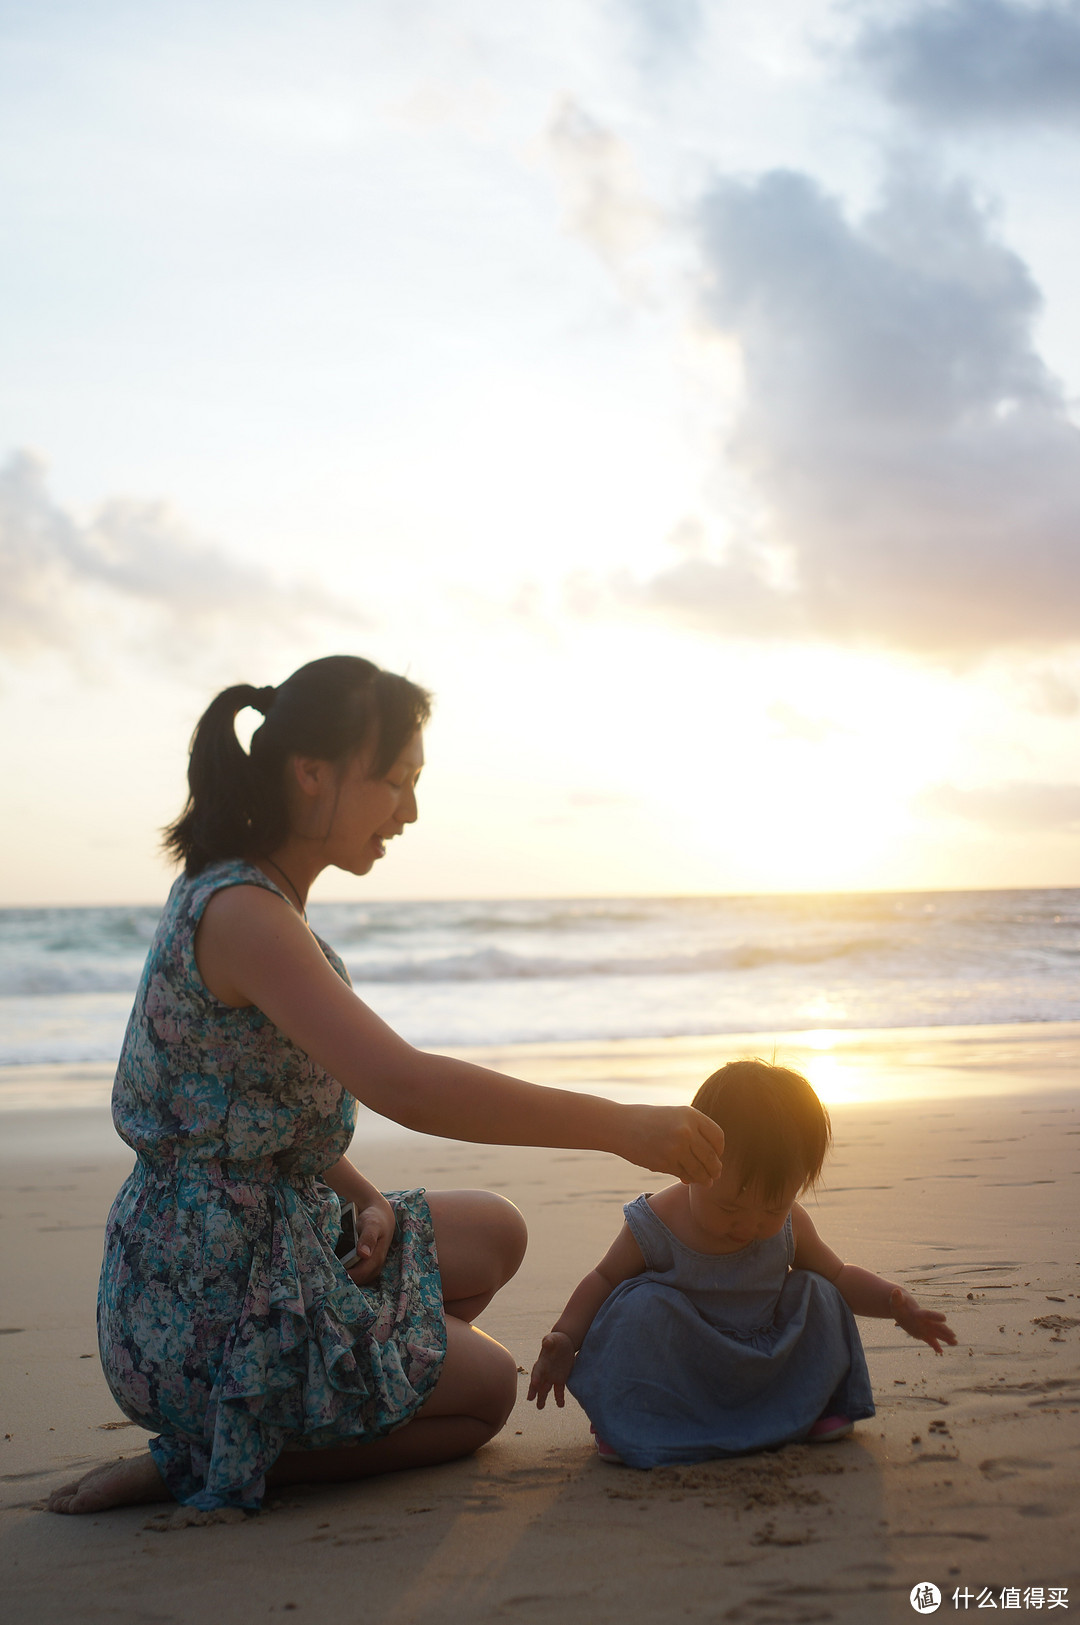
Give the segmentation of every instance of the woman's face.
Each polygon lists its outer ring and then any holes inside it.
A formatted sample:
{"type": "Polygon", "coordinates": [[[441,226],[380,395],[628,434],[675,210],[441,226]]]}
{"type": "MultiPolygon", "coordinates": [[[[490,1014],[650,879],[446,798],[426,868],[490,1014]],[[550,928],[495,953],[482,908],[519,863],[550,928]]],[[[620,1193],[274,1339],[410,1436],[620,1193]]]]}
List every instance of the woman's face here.
{"type": "Polygon", "coordinates": [[[363,751],[349,759],[336,778],[325,815],[324,827],[328,861],[338,868],[357,875],[367,874],[385,853],[387,842],[402,833],[404,827],[417,819],[416,785],[424,763],[422,736],[418,730],[407,742],[392,765],[380,777],[369,778],[371,751],[363,751]]]}

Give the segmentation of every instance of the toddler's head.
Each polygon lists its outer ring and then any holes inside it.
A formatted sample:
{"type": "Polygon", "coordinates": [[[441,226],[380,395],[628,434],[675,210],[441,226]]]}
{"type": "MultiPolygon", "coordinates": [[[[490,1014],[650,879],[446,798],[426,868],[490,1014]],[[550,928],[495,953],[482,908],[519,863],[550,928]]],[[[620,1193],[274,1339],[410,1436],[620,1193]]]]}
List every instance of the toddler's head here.
{"type": "Polygon", "coordinates": [[[789,1192],[796,1195],[812,1187],[818,1179],[832,1137],[828,1114],[806,1078],[794,1071],[759,1060],[738,1060],[723,1066],[702,1084],[692,1104],[725,1130],[725,1185],[736,1193],[747,1192],[769,1204],[780,1203],[789,1192]]]}

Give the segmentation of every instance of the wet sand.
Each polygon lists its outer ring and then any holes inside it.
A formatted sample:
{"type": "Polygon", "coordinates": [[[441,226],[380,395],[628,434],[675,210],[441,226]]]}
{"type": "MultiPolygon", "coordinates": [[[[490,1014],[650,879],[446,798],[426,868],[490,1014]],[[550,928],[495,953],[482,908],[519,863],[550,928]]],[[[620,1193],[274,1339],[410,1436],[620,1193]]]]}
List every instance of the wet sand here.
{"type": "MultiPolygon", "coordinates": [[[[242,1622],[286,1616],[340,1625],[371,1616],[387,1622],[692,1620],[766,1622],[911,1620],[910,1588],[931,1580],[946,1594],[939,1616],[956,1615],[951,1592],[1015,1589],[1035,1588],[1068,1587],[1071,1608],[1080,1604],[1080,1047],[1075,1027],[868,1035],[804,1053],[829,1060],[836,1093],[902,1092],[915,1065],[930,1096],[833,1106],[836,1147],[812,1211],[823,1237],[844,1256],[893,1277],[948,1314],[961,1342],[939,1359],[886,1322],[861,1320],[879,1412],[847,1441],[737,1461],[640,1473],[599,1463],[577,1406],[538,1413],[521,1400],[504,1434],[472,1461],[347,1487],[290,1491],[258,1516],[202,1525],[181,1509],[140,1507],[74,1520],[38,1511],[42,1494],[99,1459],[140,1449],[144,1435],[117,1413],[97,1365],[93,1307],[103,1218],[131,1157],[112,1135],[102,1107],[0,1113],[2,1433],[0,1546],[5,1618],[16,1625],[50,1622],[242,1622]]],[[[527,1367],[569,1289],[609,1244],[625,1201],[656,1181],[601,1154],[484,1147],[423,1139],[366,1117],[353,1157],[385,1187],[487,1185],[513,1198],[526,1214],[532,1238],[526,1264],[480,1322],[527,1367]]],[[[765,1046],[693,1039],[652,1046],[559,1046],[499,1053],[498,1063],[538,1079],[662,1097],[723,1059],[765,1046]]],[[[799,1062],[793,1041],[776,1058],[799,1062]]]]}

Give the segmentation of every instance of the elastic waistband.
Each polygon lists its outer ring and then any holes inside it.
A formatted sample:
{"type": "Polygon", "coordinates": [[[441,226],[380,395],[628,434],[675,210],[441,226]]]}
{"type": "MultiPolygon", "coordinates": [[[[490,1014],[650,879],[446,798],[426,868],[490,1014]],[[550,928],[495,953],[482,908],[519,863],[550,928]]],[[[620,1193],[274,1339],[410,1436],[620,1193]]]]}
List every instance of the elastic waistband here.
{"type": "Polygon", "coordinates": [[[316,1173],[295,1168],[301,1154],[294,1152],[284,1152],[253,1159],[226,1159],[172,1151],[158,1153],[138,1151],[136,1169],[146,1177],[158,1179],[204,1180],[211,1186],[243,1184],[266,1185],[285,1183],[296,1185],[307,1183],[320,1176],[316,1173]]]}

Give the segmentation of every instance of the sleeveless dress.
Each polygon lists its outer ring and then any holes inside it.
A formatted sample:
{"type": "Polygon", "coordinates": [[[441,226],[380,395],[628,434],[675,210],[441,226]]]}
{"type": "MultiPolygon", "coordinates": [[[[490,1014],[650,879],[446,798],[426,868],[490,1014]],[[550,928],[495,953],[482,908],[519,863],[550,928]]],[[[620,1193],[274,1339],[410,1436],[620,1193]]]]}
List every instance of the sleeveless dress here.
{"type": "MultiPolygon", "coordinates": [[[[355,1286],[334,1254],[341,1223],[338,1198],[320,1176],[346,1153],[356,1123],[357,1101],[255,1008],[233,1009],[214,999],[200,979],[194,955],[194,934],[208,900],[221,888],[252,884],[285,896],[253,865],[231,859],[174,884],[149,953],[122,1049],[112,1100],[114,1125],[138,1158],[108,1218],[98,1305],[99,1347],[109,1388],[128,1418],[159,1433],[149,1448],[173,1498],[196,1508],[260,1505],[265,1473],[283,1449],[331,1447],[380,1439],[410,1419],[435,1385],[445,1350],[445,1320],[431,1218],[423,1190],[389,1193],[397,1228],[381,1277],[368,1287],[355,1286]]],[[[329,964],[348,983],[341,958],[320,942],[329,964]]]]}
{"type": "Polygon", "coordinates": [[[835,1287],[820,1275],[791,1268],[795,1252],[791,1216],[778,1234],[725,1255],[703,1254],[683,1244],[657,1216],[644,1195],[624,1207],[625,1217],[645,1259],[645,1272],[622,1282],[602,1305],[580,1349],[568,1385],[599,1434],[629,1465],[642,1468],[744,1454],[802,1439],[822,1414],[841,1414],[858,1421],[876,1414],[868,1373],[855,1318],[835,1287]]]}

